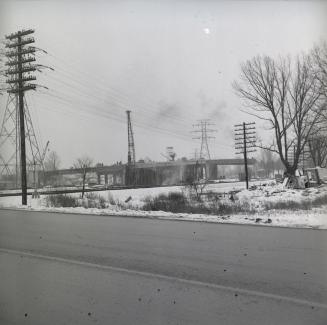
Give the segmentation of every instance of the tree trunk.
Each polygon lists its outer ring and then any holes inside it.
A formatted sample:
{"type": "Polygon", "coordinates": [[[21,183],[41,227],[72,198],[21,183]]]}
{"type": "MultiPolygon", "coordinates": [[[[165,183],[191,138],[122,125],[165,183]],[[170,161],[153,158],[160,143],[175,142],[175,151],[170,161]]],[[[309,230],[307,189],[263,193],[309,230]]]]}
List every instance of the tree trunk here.
{"type": "Polygon", "coordinates": [[[286,170],[286,176],[295,176],[295,173],[298,168],[297,169],[297,164],[292,164],[294,165],[287,165],[285,166],[286,170]]]}

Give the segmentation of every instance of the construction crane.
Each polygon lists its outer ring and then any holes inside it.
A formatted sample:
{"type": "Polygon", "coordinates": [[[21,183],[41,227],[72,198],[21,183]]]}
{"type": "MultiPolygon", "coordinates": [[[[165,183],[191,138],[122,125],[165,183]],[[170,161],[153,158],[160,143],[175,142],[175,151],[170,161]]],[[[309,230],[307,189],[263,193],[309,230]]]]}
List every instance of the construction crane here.
{"type": "Polygon", "coordinates": [[[49,144],[51,142],[47,141],[46,145],[43,152],[41,156],[41,161],[40,161],[43,171],[44,169],[44,162],[46,154],[49,149],[48,150],[49,144]]]}
{"type": "MultiPolygon", "coordinates": [[[[37,174],[36,165],[37,165],[35,159],[34,161],[33,175],[34,183],[34,191],[32,195],[32,198],[39,198],[39,194],[37,189],[38,185],[37,186],[38,180],[37,182],[36,172],[37,174]]],[[[40,154],[40,166],[42,169],[44,175],[44,161],[49,144],[49,141],[47,141],[46,145],[42,154],[41,156],[40,154]]]]}

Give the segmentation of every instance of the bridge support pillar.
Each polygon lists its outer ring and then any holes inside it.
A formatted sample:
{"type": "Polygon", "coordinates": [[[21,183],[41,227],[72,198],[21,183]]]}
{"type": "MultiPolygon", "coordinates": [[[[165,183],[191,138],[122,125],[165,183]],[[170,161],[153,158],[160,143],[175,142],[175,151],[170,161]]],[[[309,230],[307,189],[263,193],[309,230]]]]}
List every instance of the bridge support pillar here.
{"type": "Polygon", "coordinates": [[[217,164],[213,163],[206,163],[206,173],[207,179],[212,180],[213,180],[217,179],[218,175],[217,174],[217,164]]]}

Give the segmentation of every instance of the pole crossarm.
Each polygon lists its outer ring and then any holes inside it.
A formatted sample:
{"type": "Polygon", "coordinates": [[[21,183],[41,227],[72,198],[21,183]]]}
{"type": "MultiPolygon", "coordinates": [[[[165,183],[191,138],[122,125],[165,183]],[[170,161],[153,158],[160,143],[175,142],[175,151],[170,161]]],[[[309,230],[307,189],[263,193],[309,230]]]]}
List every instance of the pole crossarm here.
{"type": "MultiPolygon", "coordinates": [[[[6,81],[8,84],[17,83],[23,83],[28,81],[32,81],[36,80],[36,77],[34,76],[27,76],[29,77],[25,77],[13,79],[9,79],[6,81]]],[[[22,68],[19,72],[20,73],[24,73],[22,68]]]]}
{"type": "MultiPolygon", "coordinates": [[[[251,136],[249,135],[253,135],[257,133],[255,132],[245,132],[245,134],[251,136]]],[[[235,136],[243,136],[244,135],[243,131],[242,133],[235,133],[235,136]]],[[[238,130],[237,132],[239,132],[238,130]]]]}
{"type": "MultiPolygon", "coordinates": [[[[253,141],[251,142],[256,141],[256,137],[247,137],[246,140],[249,141],[253,141]]],[[[239,137],[234,139],[236,141],[244,140],[242,139],[244,138],[239,137]]]]}
{"type": "Polygon", "coordinates": [[[12,94],[16,93],[23,92],[31,90],[36,90],[36,85],[34,84],[29,84],[20,88],[16,88],[8,89],[7,92],[12,94]]]}
{"type": "MultiPolygon", "coordinates": [[[[36,53],[34,52],[37,50],[33,47],[27,47],[29,48],[25,48],[21,50],[21,54],[23,55],[36,53]]],[[[6,57],[10,58],[15,57],[17,57],[18,53],[17,51],[10,51],[5,53],[6,57]]]]}
{"type": "Polygon", "coordinates": [[[234,127],[243,127],[245,124],[245,127],[249,125],[254,125],[257,123],[253,122],[251,122],[245,123],[245,122],[241,124],[234,125],[234,127]]]}
{"type": "Polygon", "coordinates": [[[7,48],[18,48],[25,45],[34,43],[35,42],[34,38],[30,37],[32,38],[28,38],[23,40],[19,40],[15,43],[9,43],[4,46],[7,48]]]}
{"type": "MultiPolygon", "coordinates": [[[[242,154],[246,153],[243,151],[239,151],[241,152],[237,152],[234,154],[242,154]]],[[[250,151],[248,150],[245,152],[250,153],[256,152],[256,150],[250,151]]]]}
{"type": "MultiPolygon", "coordinates": [[[[34,72],[36,70],[36,66],[34,65],[28,65],[24,67],[23,67],[21,71],[24,73],[29,72],[34,72]]],[[[6,70],[5,74],[8,75],[14,74],[18,74],[20,71],[16,68],[14,69],[10,69],[6,70]]]]}
{"type": "Polygon", "coordinates": [[[36,31],[33,29],[30,29],[26,30],[22,30],[15,33],[10,34],[5,36],[6,39],[11,40],[24,36],[29,35],[34,33],[36,31]]]}

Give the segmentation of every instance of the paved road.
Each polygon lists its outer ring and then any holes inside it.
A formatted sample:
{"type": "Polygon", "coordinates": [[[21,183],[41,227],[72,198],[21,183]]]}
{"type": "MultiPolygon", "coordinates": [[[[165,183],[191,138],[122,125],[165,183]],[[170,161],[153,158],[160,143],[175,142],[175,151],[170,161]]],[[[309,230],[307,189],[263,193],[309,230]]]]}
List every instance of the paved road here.
{"type": "Polygon", "coordinates": [[[131,218],[61,214],[0,210],[0,324],[131,324],[327,324],[327,231],[211,224],[131,218]]]}

